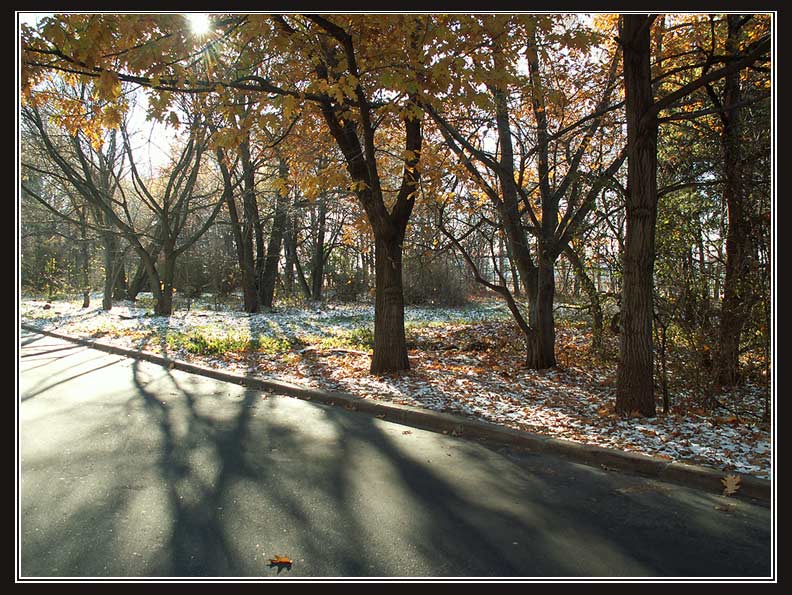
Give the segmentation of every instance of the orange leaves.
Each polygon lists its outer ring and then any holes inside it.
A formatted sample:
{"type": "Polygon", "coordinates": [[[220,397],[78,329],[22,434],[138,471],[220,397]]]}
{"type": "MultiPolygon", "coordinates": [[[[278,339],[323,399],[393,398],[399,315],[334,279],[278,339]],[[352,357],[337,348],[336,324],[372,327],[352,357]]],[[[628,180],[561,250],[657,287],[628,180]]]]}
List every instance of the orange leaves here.
{"type": "Polygon", "coordinates": [[[597,415],[601,417],[615,417],[615,413],[612,408],[613,407],[606,406],[602,406],[604,407],[600,407],[597,411],[597,415]]]}
{"type": "Polygon", "coordinates": [[[286,556],[279,555],[275,555],[269,562],[270,566],[287,567],[291,567],[293,563],[291,559],[286,556]]]}

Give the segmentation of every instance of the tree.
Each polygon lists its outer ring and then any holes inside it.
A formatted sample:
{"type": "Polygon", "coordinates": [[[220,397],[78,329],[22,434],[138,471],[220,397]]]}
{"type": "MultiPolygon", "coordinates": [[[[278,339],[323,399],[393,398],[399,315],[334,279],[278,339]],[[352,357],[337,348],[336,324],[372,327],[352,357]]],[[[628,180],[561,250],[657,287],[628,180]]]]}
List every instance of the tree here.
{"type": "Polygon", "coordinates": [[[376,239],[375,343],[371,366],[372,374],[409,369],[404,331],[402,272],[402,242],[418,190],[422,114],[417,105],[415,81],[399,72],[399,65],[420,59],[422,29],[429,19],[420,16],[384,17],[349,17],[250,15],[217,20],[214,25],[225,33],[206,43],[199,53],[238,51],[230,61],[232,68],[223,73],[218,62],[208,63],[205,77],[190,70],[194,54],[194,41],[189,41],[177,15],[68,15],[46,20],[39,35],[27,28],[23,34],[23,92],[33,94],[36,80],[47,70],[76,73],[79,77],[96,78],[112,89],[119,80],[139,84],[161,93],[154,110],[163,113],[175,93],[221,93],[227,90],[258,94],[261,99],[280,98],[286,107],[310,100],[318,109],[344,157],[356,196],[367,217],[376,239]],[[403,136],[402,155],[394,162],[376,155],[383,141],[392,146],[398,129],[403,136]],[[383,190],[382,175],[397,168],[402,169],[401,180],[392,198],[383,190]],[[220,39],[227,43],[220,49],[216,48],[220,39]]]}
{"type": "MultiPolygon", "coordinates": [[[[723,158],[723,172],[725,176],[724,193],[728,217],[728,229],[726,239],[726,251],[724,290],[715,367],[715,380],[718,385],[734,385],[738,378],[738,359],[742,329],[752,302],[752,288],[750,271],[754,250],[750,233],[748,165],[745,156],[744,146],[746,142],[743,127],[743,111],[740,75],[740,70],[727,74],[723,80],[722,100],[711,85],[707,85],[707,91],[714,106],[718,109],[722,126],[721,139],[723,158]]],[[[727,22],[726,54],[734,57],[739,56],[741,31],[751,16],[728,14],[727,22]]]]}
{"type": "MultiPolygon", "coordinates": [[[[115,131],[110,132],[106,141],[99,144],[99,138],[89,139],[67,119],[61,121],[65,122],[66,130],[60,130],[44,120],[52,119],[53,123],[58,121],[57,112],[47,111],[43,116],[38,106],[24,106],[22,116],[38,154],[38,165],[31,160],[32,155],[28,154],[22,165],[28,170],[47,177],[60,180],[73,198],[68,213],[50,206],[45,197],[23,182],[23,190],[61,217],[74,222],[72,214],[78,217],[80,230],[88,225],[87,214],[82,206],[90,206],[94,227],[100,235],[104,250],[104,291],[102,309],[111,310],[113,299],[117,295],[119,283],[123,283],[123,271],[117,230],[108,222],[106,212],[118,187],[120,170],[123,166],[123,155],[118,143],[115,131]],[[80,197],[79,206],[74,199],[76,195],[80,197]]],[[[62,108],[77,109],[86,100],[87,94],[84,86],[80,88],[63,86],[58,89],[63,99],[62,108]]]]}
{"type": "Polygon", "coordinates": [[[202,160],[208,141],[205,127],[198,116],[194,115],[189,123],[188,135],[183,148],[161,179],[145,180],[137,166],[131,141],[125,124],[121,126],[124,146],[129,163],[133,190],[139,200],[151,213],[155,219],[156,244],[159,248],[159,257],[148,250],[141,240],[142,234],[136,229],[135,222],[125,206],[127,200],[122,191],[122,204],[123,218],[112,209],[105,209],[107,216],[121,231],[139,255],[146,269],[150,288],[156,301],[155,314],[162,316],[170,316],[173,310],[173,298],[176,261],[212,224],[224,202],[216,197],[217,191],[212,188],[199,192],[198,183],[202,160]],[[184,234],[189,219],[203,212],[201,225],[190,234],[184,234]]]}
{"type": "Polygon", "coordinates": [[[650,25],[655,17],[631,14],[621,16],[619,38],[623,50],[625,106],[628,138],[628,176],[626,206],[626,232],[623,257],[623,283],[621,311],[620,356],[617,372],[617,410],[621,412],[637,411],[646,416],[655,416],[653,368],[652,318],[653,314],[653,275],[657,198],[657,144],[658,124],[655,117],[646,117],[653,104],[650,56],[650,25]]]}
{"type": "MultiPolygon", "coordinates": [[[[462,110],[477,110],[472,118],[457,114],[443,114],[430,104],[427,108],[449,148],[456,156],[470,183],[476,186],[494,206],[508,246],[529,300],[529,315],[523,316],[505,281],[494,283],[485,280],[479,272],[474,272],[477,279],[504,297],[527,342],[526,364],[531,368],[540,369],[555,366],[555,328],[553,311],[555,291],[555,263],[588,215],[598,194],[623,163],[625,153],[588,155],[606,114],[612,110],[609,104],[616,73],[616,60],[605,61],[604,83],[597,89],[601,96],[590,101],[594,108],[586,115],[565,104],[563,88],[547,88],[541,55],[549,56],[552,45],[558,44],[556,56],[587,45],[586,32],[569,25],[563,34],[554,36],[551,23],[543,23],[535,17],[508,18],[504,16],[496,19],[462,19],[454,35],[477,48],[473,77],[461,84],[468,94],[462,110]],[[487,132],[480,133],[482,120],[487,122],[486,131],[494,127],[497,143],[497,156],[487,150],[487,132]],[[527,81],[516,72],[512,55],[522,52],[528,67],[527,81]],[[510,87],[522,88],[529,99],[523,104],[511,98],[510,87]],[[533,118],[536,133],[529,135],[523,129],[528,111],[533,118]],[[555,134],[550,131],[550,118],[558,118],[555,134]],[[535,171],[527,166],[534,157],[535,171]],[[547,38],[539,42],[539,29],[547,38]],[[479,136],[477,146],[470,139],[479,136]]],[[[443,105],[455,105],[442,93],[443,105]]],[[[576,82],[581,87],[568,92],[585,91],[586,85],[576,82]]],[[[462,243],[454,242],[459,250],[463,250],[462,243]]]]}
{"type": "Polygon", "coordinates": [[[624,413],[637,411],[646,416],[655,416],[652,327],[653,311],[653,270],[655,254],[655,234],[657,211],[657,160],[658,114],[707,84],[737,71],[761,58],[769,50],[769,36],[762,36],[737,59],[718,69],[706,72],[659,99],[654,99],[651,68],[651,26],[657,15],[621,15],[619,26],[619,41],[623,52],[625,101],[628,137],[628,176],[626,206],[627,213],[623,260],[623,285],[621,303],[621,326],[620,358],[617,373],[617,391],[616,410],[624,413]]]}

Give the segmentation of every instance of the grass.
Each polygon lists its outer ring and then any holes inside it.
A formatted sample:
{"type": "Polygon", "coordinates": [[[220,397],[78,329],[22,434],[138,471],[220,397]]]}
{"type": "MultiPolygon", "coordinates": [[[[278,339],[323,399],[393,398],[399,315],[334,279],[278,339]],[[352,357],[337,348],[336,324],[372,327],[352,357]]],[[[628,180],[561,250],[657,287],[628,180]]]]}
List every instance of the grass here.
{"type": "Polygon", "coordinates": [[[287,337],[275,337],[264,335],[251,336],[230,334],[224,335],[214,334],[205,330],[197,329],[186,333],[180,332],[169,332],[166,336],[166,343],[170,349],[183,349],[190,353],[201,355],[221,355],[227,353],[260,352],[270,355],[276,355],[290,351],[294,343],[287,337]]]}
{"type": "Polygon", "coordinates": [[[259,334],[251,336],[247,333],[222,333],[210,328],[198,328],[186,332],[176,331],[168,331],[165,337],[168,348],[172,350],[182,349],[195,355],[222,355],[228,353],[250,353],[257,352],[269,355],[284,355],[306,345],[313,345],[320,349],[342,349],[371,350],[374,344],[373,329],[369,327],[360,327],[331,334],[319,335],[300,335],[296,336],[259,334]]]}
{"type": "Polygon", "coordinates": [[[359,327],[353,329],[322,335],[303,335],[299,337],[300,342],[306,344],[315,346],[320,349],[351,349],[364,351],[373,349],[374,341],[373,327],[359,327]]]}

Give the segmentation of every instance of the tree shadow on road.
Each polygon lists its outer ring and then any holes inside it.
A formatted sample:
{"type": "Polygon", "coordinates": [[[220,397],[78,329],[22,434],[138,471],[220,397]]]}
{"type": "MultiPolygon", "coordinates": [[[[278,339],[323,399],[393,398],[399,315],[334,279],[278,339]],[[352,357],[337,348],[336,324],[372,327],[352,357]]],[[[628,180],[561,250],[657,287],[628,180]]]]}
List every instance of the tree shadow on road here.
{"type": "Polygon", "coordinates": [[[88,490],[70,498],[68,490],[52,490],[52,496],[66,500],[60,522],[41,527],[48,537],[28,536],[28,555],[52,556],[53,574],[118,573],[128,546],[112,537],[120,532],[122,519],[137,519],[155,503],[162,515],[130,535],[141,541],[151,540],[148,563],[128,571],[149,576],[278,576],[268,563],[274,555],[286,555],[295,561],[289,576],[532,576],[728,575],[757,568],[743,559],[757,535],[733,538],[743,519],[723,517],[722,527],[708,528],[695,515],[705,513],[710,500],[695,502],[665,495],[614,494],[615,475],[552,458],[497,448],[387,423],[365,414],[300,401],[209,380],[135,360],[131,367],[133,389],[115,404],[114,424],[71,439],[93,445],[96,450],[84,465],[59,452],[47,458],[30,456],[26,467],[44,477],[63,472],[64,460],[108,486],[104,497],[88,490]],[[107,431],[118,433],[113,447],[99,447],[107,431]],[[102,539],[87,540],[92,524],[102,527],[102,539]],[[106,563],[86,559],[86,551],[100,558],[104,549],[106,563]],[[148,499],[135,499],[135,490],[147,488],[148,499]],[[669,500],[680,515],[668,518],[669,500]],[[57,553],[49,553],[46,545],[58,543],[57,553]],[[163,535],[156,539],[147,534],[156,530],[163,535]]]}

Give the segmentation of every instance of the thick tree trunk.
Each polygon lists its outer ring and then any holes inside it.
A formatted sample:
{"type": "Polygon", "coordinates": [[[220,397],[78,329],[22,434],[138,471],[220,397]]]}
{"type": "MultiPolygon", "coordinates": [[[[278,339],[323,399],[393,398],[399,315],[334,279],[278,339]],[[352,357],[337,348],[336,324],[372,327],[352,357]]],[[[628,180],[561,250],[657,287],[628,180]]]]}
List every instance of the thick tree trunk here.
{"type": "Polygon", "coordinates": [[[149,288],[155,301],[155,313],[159,315],[165,315],[157,313],[158,305],[162,300],[162,286],[159,272],[158,272],[155,260],[150,253],[146,252],[144,248],[138,245],[135,249],[139,256],[146,273],[149,288]]]}
{"type": "Polygon", "coordinates": [[[402,244],[403,234],[387,234],[381,231],[375,241],[375,315],[374,348],[370,371],[374,375],[410,369],[404,329],[404,306],[402,268],[402,244]]]}
{"type": "Polygon", "coordinates": [[[233,197],[229,197],[227,204],[229,212],[240,271],[244,308],[245,312],[254,313],[259,311],[259,298],[256,286],[255,267],[252,240],[249,234],[243,234],[233,197]]]}
{"type": "Polygon", "coordinates": [[[171,316],[173,309],[173,284],[175,269],[175,257],[166,249],[161,267],[160,276],[161,288],[156,297],[155,314],[159,316],[171,316]]]}
{"type": "MultiPolygon", "coordinates": [[[[738,359],[740,340],[750,288],[747,279],[747,258],[750,251],[745,210],[746,190],[744,179],[744,161],[741,154],[741,110],[737,106],[741,100],[739,71],[725,76],[723,104],[725,110],[721,118],[723,125],[721,137],[724,159],[724,171],[726,179],[724,198],[727,205],[728,225],[725,250],[726,258],[718,346],[715,365],[716,383],[722,387],[737,384],[739,367],[738,359]]],[[[729,15],[728,20],[727,52],[734,55],[739,51],[739,22],[741,15],[729,15]]]]}
{"type": "MultiPolygon", "coordinates": [[[[288,194],[283,194],[279,192],[276,201],[276,207],[265,260],[261,275],[259,290],[260,303],[267,308],[271,308],[273,303],[275,286],[276,282],[284,229],[288,210],[288,194]]],[[[285,179],[288,175],[288,168],[285,161],[280,160],[279,167],[279,176],[285,179]]]]}
{"type": "Polygon", "coordinates": [[[555,333],[553,308],[555,289],[554,269],[552,259],[542,257],[539,262],[537,273],[537,282],[536,295],[530,307],[530,324],[534,331],[529,337],[527,344],[526,366],[530,369],[547,369],[556,365],[554,346],[555,346],[555,333]]]}
{"type": "Polygon", "coordinates": [[[650,63],[650,32],[651,18],[644,15],[632,14],[621,16],[620,37],[623,50],[627,130],[628,134],[628,172],[626,214],[626,233],[623,258],[623,284],[621,306],[620,358],[617,371],[616,410],[621,413],[639,412],[645,416],[654,416],[656,412],[653,375],[653,346],[652,333],[653,311],[653,269],[655,254],[655,236],[657,205],[657,119],[643,117],[653,105],[650,63]]]}

